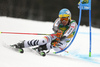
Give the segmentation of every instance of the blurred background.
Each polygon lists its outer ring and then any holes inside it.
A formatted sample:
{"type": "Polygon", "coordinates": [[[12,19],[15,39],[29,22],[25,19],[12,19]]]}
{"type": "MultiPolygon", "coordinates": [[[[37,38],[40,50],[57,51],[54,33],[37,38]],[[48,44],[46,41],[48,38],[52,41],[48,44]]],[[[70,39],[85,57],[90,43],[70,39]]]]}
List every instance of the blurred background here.
{"type": "MultiPolygon", "coordinates": [[[[76,20],[78,23],[79,14],[79,10],[77,5],[79,1],[80,0],[0,0],[0,16],[4,16],[18,18],[28,19],[32,20],[43,21],[47,21],[54,22],[55,20],[58,16],[59,11],[63,8],[67,8],[71,11],[72,15],[72,19],[76,20]]],[[[100,28],[100,21],[99,23],[100,19],[99,19],[100,17],[100,10],[99,6],[100,0],[92,0],[92,27],[100,28]]],[[[89,24],[89,11],[83,11],[82,14],[82,18],[81,25],[85,25],[88,26],[89,24]]]]}

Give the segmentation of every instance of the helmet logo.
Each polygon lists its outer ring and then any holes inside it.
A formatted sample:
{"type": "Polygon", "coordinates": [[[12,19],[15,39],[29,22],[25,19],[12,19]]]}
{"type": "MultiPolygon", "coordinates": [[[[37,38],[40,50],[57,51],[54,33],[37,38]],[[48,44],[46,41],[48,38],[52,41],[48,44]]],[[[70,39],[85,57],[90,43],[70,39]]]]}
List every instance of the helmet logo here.
{"type": "Polygon", "coordinates": [[[71,12],[67,11],[64,13],[71,14],[69,13],[71,12]]]}

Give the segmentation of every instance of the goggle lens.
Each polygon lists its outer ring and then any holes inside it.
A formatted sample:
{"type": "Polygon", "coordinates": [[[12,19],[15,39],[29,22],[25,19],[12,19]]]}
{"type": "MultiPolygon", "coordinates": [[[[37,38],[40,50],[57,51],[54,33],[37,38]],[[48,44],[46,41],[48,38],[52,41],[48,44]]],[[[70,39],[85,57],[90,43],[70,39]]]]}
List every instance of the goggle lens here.
{"type": "Polygon", "coordinates": [[[64,18],[60,18],[61,21],[66,20],[64,21],[68,21],[68,17],[64,18]]]}

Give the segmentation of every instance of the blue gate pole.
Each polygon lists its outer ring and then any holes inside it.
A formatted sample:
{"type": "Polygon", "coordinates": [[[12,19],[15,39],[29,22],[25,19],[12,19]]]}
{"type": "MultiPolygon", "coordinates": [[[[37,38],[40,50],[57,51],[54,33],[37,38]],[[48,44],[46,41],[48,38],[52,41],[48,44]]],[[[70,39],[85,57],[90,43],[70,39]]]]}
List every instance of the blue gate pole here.
{"type": "Polygon", "coordinates": [[[90,37],[89,35],[90,39],[89,40],[90,43],[89,46],[90,44],[89,49],[89,57],[91,57],[91,50],[92,42],[91,29],[91,0],[80,0],[81,4],[80,2],[81,6],[80,4],[82,10],[89,10],[89,33],[90,37]]]}
{"type": "Polygon", "coordinates": [[[92,42],[91,44],[92,40],[91,36],[92,38],[91,33],[91,10],[89,10],[89,20],[90,32],[90,46],[89,53],[89,57],[91,57],[91,46],[92,42]]]}
{"type": "Polygon", "coordinates": [[[90,46],[89,53],[89,57],[91,57],[91,53],[92,41],[91,30],[91,0],[88,1],[90,1],[90,5],[89,14],[89,20],[90,32],[90,46]]]}
{"type": "Polygon", "coordinates": [[[92,40],[91,35],[91,0],[80,0],[80,3],[77,5],[79,5],[78,9],[79,7],[80,11],[78,26],[76,32],[72,40],[68,46],[64,49],[60,51],[54,53],[59,53],[64,51],[69,48],[72,43],[74,40],[78,31],[80,24],[81,20],[81,16],[82,12],[81,14],[82,10],[89,10],[89,20],[90,32],[90,42],[89,53],[89,57],[91,57],[91,44],[92,40]]]}

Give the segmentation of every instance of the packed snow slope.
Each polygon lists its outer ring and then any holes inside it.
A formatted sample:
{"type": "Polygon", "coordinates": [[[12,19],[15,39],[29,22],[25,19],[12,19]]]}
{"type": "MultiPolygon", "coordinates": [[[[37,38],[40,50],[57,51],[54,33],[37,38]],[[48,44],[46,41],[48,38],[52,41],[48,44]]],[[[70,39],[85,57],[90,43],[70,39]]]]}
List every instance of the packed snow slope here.
{"type": "MultiPolygon", "coordinates": [[[[10,49],[4,46],[5,44],[8,45],[16,43],[20,41],[25,40],[36,39],[41,38],[45,35],[42,36],[38,35],[30,35],[14,34],[0,34],[0,67],[100,67],[100,29],[92,27],[92,57],[90,57],[88,56],[89,52],[89,27],[85,26],[80,26],[78,33],[73,43],[72,44],[66,51],[69,51],[69,53],[63,52],[59,54],[53,54],[53,50],[51,50],[51,52],[44,57],[41,56],[36,53],[29,48],[24,49],[25,51],[25,53],[21,54],[10,49]]],[[[36,21],[21,19],[5,17],[0,17],[0,32],[16,32],[33,33],[42,33],[49,34],[53,33],[52,29],[53,23],[49,22],[36,21]]]]}

